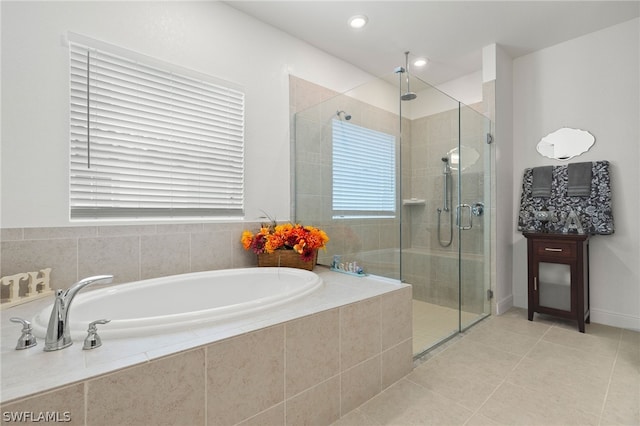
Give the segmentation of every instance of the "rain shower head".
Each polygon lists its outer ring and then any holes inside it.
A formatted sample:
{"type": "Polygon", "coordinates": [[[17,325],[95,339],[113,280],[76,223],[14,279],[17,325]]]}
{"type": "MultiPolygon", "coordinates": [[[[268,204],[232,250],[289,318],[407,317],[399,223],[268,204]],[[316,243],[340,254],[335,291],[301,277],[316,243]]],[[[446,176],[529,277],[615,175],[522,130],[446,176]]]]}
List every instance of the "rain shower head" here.
{"type": "Polygon", "coordinates": [[[349,114],[348,114],[343,110],[338,110],[336,113],[337,117],[342,120],[343,118],[348,121],[353,117],[349,114]]]}
{"type": "Polygon", "coordinates": [[[401,96],[401,100],[406,101],[412,100],[417,98],[417,94],[413,92],[407,92],[401,96]]]}
{"type": "Polygon", "coordinates": [[[402,101],[408,101],[413,100],[417,98],[417,94],[411,91],[410,92],[409,80],[410,78],[409,73],[408,56],[410,52],[406,50],[405,55],[405,62],[406,77],[407,91],[403,94],[400,97],[402,101]]]}

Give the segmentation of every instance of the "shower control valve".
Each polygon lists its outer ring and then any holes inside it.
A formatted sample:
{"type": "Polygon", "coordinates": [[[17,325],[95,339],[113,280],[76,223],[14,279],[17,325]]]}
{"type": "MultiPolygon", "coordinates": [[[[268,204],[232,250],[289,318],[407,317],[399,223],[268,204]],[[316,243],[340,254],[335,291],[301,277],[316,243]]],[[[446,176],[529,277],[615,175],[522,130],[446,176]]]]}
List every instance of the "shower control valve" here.
{"type": "Polygon", "coordinates": [[[472,203],[471,210],[472,214],[477,217],[482,216],[484,211],[484,203],[482,202],[477,202],[473,204],[472,203]]]}

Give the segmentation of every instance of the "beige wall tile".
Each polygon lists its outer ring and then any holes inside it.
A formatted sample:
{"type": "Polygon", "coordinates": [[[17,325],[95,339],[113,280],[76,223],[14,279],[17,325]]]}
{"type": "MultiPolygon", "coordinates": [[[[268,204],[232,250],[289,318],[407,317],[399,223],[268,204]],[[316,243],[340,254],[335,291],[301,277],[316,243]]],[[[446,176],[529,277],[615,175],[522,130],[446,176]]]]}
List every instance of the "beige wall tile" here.
{"type": "Polygon", "coordinates": [[[413,368],[413,343],[412,338],[410,338],[381,353],[381,367],[382,387],[383,389],[391,385],[411,372],[413,368]]]}
{"type": "Polygon", "coordinates": [[[370,299],[349,305],[341,308],[341,369],[343,371],[379,353],[381,349],[380,330],[380,297],[370,299]]]}
{"type": "Polygon", "coordinates": [[[159,235],[141,235],[141,279],[145,279],[184,273],[189,272],[189,261],[190,255],[189,244],[189,234],[163,234],[159,235]]]}
{"type": "MultiPolygon", "coordinates": [[[[7,404],[3,404],[0,411],[2,412],[2,424],[9,424],[15,422],[5,422],[5,413],[10,413],[14,415],[18,415],[23,412],[28,412],[38,416],[42,413],[56,413],[57,419],[63,419],[63,421],[54,423],[69,425],[85,425],[84,396],[84,384],[78,384],[58,389],[50,392],[41,393],[31,397],[7,404]]],[[[16,421],[15,424],[50,424],[49,422],[41,421],[34,422],[30,421],[20,422],[16,421]]]]}
{"type": "Polygon", "coordinates": [[[115,225],[111,226],[102,226],[98,227],[98,236],[112,236],[135,235],[145,235],[156,234],[157,229],[156,225],[115,225]]]}
{"type": "Polygon", "coordinates": [[[97,228],[93,226],[73,226],[69,227],[55,227],[33,228],[24,228],[24,240],[36,239],[38,240],[49,239],[68,238],[91,237],[97,235],[97,228]]]}
{"type": "Polygon", "coordinates": [[[286,425],[296,426],[297,425],[328,425],[336,421],[340,416],[340,381],[338,375],[288,400],[286,406],[286,425]]]}
{"type": "Polygon", "coordinates": [[[136,236],[124,236],[120,237],[82,238],[78,240],[78,274],[80,278],[96,275],[109,274],[114,276],[113,283],[122,283],[140,280],[140,239],[136,236]]]}
{"type": "MultiPolygon", "coordinates": [[[[232,246],[231,231],[222,231],[194,233],[190,234],[191,256],[191,262],[190,269],[192,272],[230,268],[232,263],[232,246]]],[[[235,245],[240,246],[239,239],[239,235],[237,241],[233,241],[235,245]]]]}
{"type": "Polygon", "coordinates": [[[237,426],[276,426],[285,424],[285,403],[283,402],[252,417],[238,424],[237,426]]]}
{"type": "Polygon", "coordinates": [[[156,225],[156,232],[159,234],[191,233],[202,232],[203,228],[203,223],[184,223],[182,224],[160,224],[156,225]]]}
{"type": "Polygon", "coordinates": [[[376,356],[343,372],[341,376],[341,412],[345,414],[359,406],[377,394],[381,391],[381,363],[380,356],[376,356]]]}
{"type": "Polygon", "coordinates": [[[286,323],[285,353],[287,365],[286,374],[286,396],[290,397],[339,373],[340,358],[339,353],[339,309],[331,310],[286,323]]]}
{"type": "Polygon", "coordinates": [[[87,383],[87,423],[93,425],[105,425],[109,426],[124,425],[174,425],[178,424],[201,425],[205,423],[205,377],[203,373],[205,366],[205,349],[197,349],[147,363],[92,380],[87,383]]]}
{"type": "Polygon", "coordinates": [[[52,288],[67,288],[77,281],[77,239],[56,239],[54,240],[2,241],[1,246],[0,260],[2,264],[2,272],[3,276],[11,275],[24,272],[37,271],[48,267],[52,268],[50,282],[52,288]]]}
{"type": "Polygon", "coordinates": [[[412,287],[405,287],[396,291],[381,296],[381,336],[382,350],[385,350],[407,339],[411,338],[412,334],[412,287]]]}
{"type": "Polygon", "coordinates": [[[230,425],[245,420],[266,409],[284,401],[284,326],[280,325],[239,336],[235,338],[211,345],[207,347],[207,419],[209,425],[230,425]]]}
{"type": "Polygon", "coordinates": [[[2,228],[0,231],[0,241],[20,240],[24,239],[24,232],[23,228],[2,228]]]}

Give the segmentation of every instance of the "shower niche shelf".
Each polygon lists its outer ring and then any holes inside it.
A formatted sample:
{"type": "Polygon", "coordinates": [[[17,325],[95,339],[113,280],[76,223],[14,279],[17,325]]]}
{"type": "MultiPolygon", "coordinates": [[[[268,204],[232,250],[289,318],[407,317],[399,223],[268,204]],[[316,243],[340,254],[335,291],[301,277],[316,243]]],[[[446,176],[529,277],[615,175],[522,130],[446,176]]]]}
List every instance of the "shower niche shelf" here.
{"type": "Polygon", "coordinates": [[[425,199],[411,198],[409,199],[403,199],[402,203],[406,206],[411,206],[424,205],[426,204],[426,200],[425,199]]]}

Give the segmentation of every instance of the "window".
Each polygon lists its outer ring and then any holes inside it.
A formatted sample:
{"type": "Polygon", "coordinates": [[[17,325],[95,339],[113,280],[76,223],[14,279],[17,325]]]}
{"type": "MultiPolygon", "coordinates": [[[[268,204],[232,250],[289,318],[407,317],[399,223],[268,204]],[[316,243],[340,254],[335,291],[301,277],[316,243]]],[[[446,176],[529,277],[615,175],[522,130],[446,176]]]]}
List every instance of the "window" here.
{"type": "Polygon", "coordinates": [[[333,218],[352,218],[361,217],[394,218],[396,213],[396,147],[394,136],[362,127],[340,120],[334,119],[332,123],[333,155],[333,218]]]}
{"type": "Polygon", "coordinates": [[[166,64],[109,45],[81,43],[71,40],[70,46],[70,218],[114,218],[239,216],[244,213],[244,93],[207,77],[166,64]]]}

